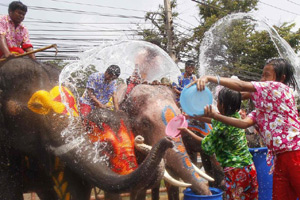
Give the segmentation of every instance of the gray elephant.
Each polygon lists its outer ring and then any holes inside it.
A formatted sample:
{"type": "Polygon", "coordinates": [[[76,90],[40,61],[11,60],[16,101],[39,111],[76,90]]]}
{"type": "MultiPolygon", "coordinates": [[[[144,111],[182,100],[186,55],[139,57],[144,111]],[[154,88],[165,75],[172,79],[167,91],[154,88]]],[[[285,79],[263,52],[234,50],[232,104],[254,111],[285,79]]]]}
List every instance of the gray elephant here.
{"type": "Polygon", "coordinates": [[[1,108],[0,117],[0,146],[1,150],[0,157],[0,179],[6,181],[0,181],[0,199],[13,200],[23,199],[22,193],[26,191],[36,191],[41,199],[75,199],[84,200],[89,199],[91,184],[105,191],[113,193],[136,191],[150,187],[161,177],[161,160],[167,149],[174,146],[169,138],[163,138],[159,140],[144,162],[130,173],[122,176],[111,170],[109,159],[102,154],[110,155],[114,148],[114,144],[110,140],[102,143],[95,141],[95,130],[102,132],[110,131],[116,134],[116,138],[121,137],[117,133],[124,131],[131,135],[131,129],[127,121],[127,115],[123,113],[96,111],[91,113],[87,120],[88,126],[84,125],[82,119],[77,116],[76,104],[72,100],[71,92],[64,87],[60,88],[65,95],[60,96],[56,88],[60,71],[50,65],[44,65],[30,59],[18,58],[2,63],[0,69],[0,86],[1,92],[0,104],[1,108]],[[69,101],[67,106],[58,101],[66,97],[69,101]]]}
{"type": "MultiPolygon", "coordinates": [[[[132,127],[134,133],[141,133],[145,140],[145,144],[152,146],[162,138],[166,137],[165,129],[168,122],[171,118],[181,113],[181,112],[174,100],[174,94],[168,87],[156,85],[156,86],[142,84],[135,86],[126,99],[121,104],[121,109],[128,113],[131,119],[132,127]]],[[[182,179],[184,182],[192,184],[191,187],[195,193],[208,195],[210,192],[208,185],[201,178],[202,175],[211,181],[214,180],[209,177],[199,173],[199,170],[194,167],[186,151],[182,138],[172,138],[175,144],[174,148],[167,150],[164,161],[166,165],[166,169],[170,172],[170,174],[182,179]]],[[[172,192],[168,195],[170,199],[178,199],[178,192],[172,192]]],[[[122,89],[118,92],[122,94],[122,89]]]]}

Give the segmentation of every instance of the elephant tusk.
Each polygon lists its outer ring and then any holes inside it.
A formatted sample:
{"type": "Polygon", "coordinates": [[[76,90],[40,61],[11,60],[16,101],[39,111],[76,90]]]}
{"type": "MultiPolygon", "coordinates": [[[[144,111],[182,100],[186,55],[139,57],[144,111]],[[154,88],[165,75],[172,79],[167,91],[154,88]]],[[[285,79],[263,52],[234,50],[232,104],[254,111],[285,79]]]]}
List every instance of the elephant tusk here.
{"type": "Polygon", "coordinates": [[[164,180],[175,186],[180,187],[188,187],[192,186],[192,184],[183,182],[184,181],[179,181],[175,179],[165,170],[164,175],[164,180]]]}
{"type": "Polygon", "coordinates": [[[192,164],[196,172],[199,173],[200,176],[207,180],[212,182],[215,181],[214,179],[201,170],[196,166],[193,164],[192,164]]]}
{"type": "MultiPolygon", "coordinates": [[[[143,143],[144,142],[144,138],[141,136],[139,135],[135,137],[135,146],[137,149],[137,150],[141,151],[141,152],[146,154],[149,153],[152,147],[143,143]]],[[[200,176],[209,181],[213,182],[214,180],[214,179],[201,170],[196,166],[193,164],[192,164],[195,170],[200,176]]],[[[171,178],[178,182],[180,182],[173,178],[171,178]]],[[[184,187],[189,187],[187,186],[181,186],[184,187]]],[[[182,183],[187,184],[189,183],[184,183],[184,182],[182,183]]],[[[165,180],[169,182],[167,179],[165,180]]],[[[170,174],[169,177],[171,177],[170,174]]]]}

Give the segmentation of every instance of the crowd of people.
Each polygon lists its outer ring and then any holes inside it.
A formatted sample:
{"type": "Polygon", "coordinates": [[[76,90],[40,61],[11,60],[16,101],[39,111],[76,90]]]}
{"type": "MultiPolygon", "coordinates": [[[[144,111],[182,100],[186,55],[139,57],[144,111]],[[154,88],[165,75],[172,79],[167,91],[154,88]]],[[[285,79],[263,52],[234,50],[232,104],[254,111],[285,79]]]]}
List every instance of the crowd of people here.
{"type": "MultiPolygon", "coordinates": [[[[161,84],[170,85],[177,96],[177,103],[183,88],[196,84],[199,91],[203,91],[208,81],[224,87],[218,92],[217,112],[211,105],[205,106],[205,114],[201,116],[186,116],[202,122],[211,123],[213,128],[209,135],[202,138],[187,128],[180,128],[183,134],[188,134],[197,140],[207,154],[214,154],[224,170],[226,185],[226,199],[234,199],[253,200],[258,199],[257,173],[250,153],[247,144],[245,129],[252,126],[256,127],[256,131],[261,137],[268,148],[267,161],[268,165],[273,165],[269,173],[273,173],[273,200],[295,200],[300,197],[300,122],[293,91],[298,87],[295,79],[294,68],[288,61],[282,58],[272,58],[266,62],[260,81],[248,82],[236,79],[208,75],[197,78],[195,74],[195,62],[189,59],[185,64],[185,70],[178,78],[178,83],[172,83],[166,78],[152,81],[153,85],[161,84]],[[245,99],[251,99],[254,104],[255,109],[248,114],[241,112],[241,102],[245,99]]],[[[29,38],[28,30],[22,23],[27,12],[27,6],[19,1],[14,1],[9,4],[8,15],[0,16],[0,58],[12,58],[19,54],[32,51],[33,47],[29,38]]],[[[109,109],[108,104],[111,100],[115,110],[119,109],[118,101],[116,93],[116,80],[121,73],[120,67],[116,65],[110,65],[104,73],[97,72],[89,76],[86,85],[86,90],[80,100],[81,115],[86,115],[94,108],[109,109]]],[[[136,85],[145,83],[144,77],[148,74],[144,71],[140,72],[136,65],[133,75],[127,79],[127,97],[136,85]]],[[[35,59],[35,54],[28,54],[31,58],[35,59]]],[[[157,54],[151,54],[154,59],[157,54]]]]}

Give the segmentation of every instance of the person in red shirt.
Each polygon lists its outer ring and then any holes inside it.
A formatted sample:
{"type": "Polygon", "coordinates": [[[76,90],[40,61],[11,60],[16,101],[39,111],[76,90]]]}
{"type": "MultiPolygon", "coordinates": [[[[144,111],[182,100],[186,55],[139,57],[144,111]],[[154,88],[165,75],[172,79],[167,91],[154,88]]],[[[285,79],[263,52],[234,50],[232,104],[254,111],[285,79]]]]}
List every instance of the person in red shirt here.
{"type": "MultiPolygon", "coordinates": [[[[28,31],[26,27],[21,23],[24,19],[27,12],[27,6],[22,3],[23,2],[18,1],[14,1],[9,4],[8,15],[2,16],[0,18],[0,57],[9,58],[14,57],[19,54],[23,54],[25,52],[29,52],[33,50],[33,47],[30,41],[28,31]]],[[[35,59],[35,54],[29,54],[29,57],[35,59]]]]}

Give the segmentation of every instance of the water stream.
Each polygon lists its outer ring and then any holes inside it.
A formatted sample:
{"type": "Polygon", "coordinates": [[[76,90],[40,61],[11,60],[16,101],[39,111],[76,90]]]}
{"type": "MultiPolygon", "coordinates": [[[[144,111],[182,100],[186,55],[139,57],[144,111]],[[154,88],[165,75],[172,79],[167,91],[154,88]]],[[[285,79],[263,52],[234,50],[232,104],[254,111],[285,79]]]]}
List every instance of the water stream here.
{"type": "Polygon", "coordinates": [[[200,59],[199,63],[200,67],[198,73],[199,76],[206,75],[222,75],[221,67],[231,65],[230,60],[230,56],[228,53],[228,47],[226,47],[228,33],[225,31],[230,29],[237,24],[242,21],[254,26],[255,27],[254,31],[266,31],[269,35],[269,36],[277,50],[279,56],[284,58],[290,61],[295,68],[296,74],[296,79],[299,86],[300,84],[300,73],[299,58],[294,51],[290,46],[284,39],[280,37],[277,31],[270,25],[268,23],[266,19],[259,18],[253,14],[245,13],[236,13],[224,17],[216,22],[205,34],[200,46],[200,59]]]}

